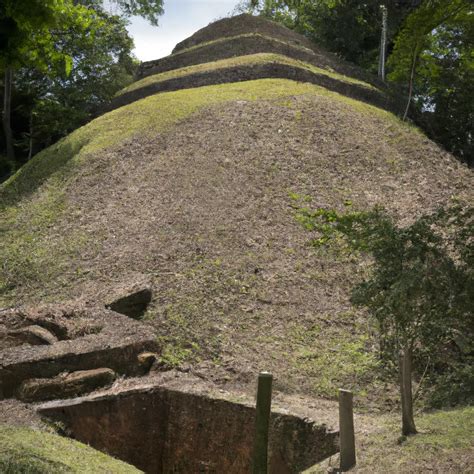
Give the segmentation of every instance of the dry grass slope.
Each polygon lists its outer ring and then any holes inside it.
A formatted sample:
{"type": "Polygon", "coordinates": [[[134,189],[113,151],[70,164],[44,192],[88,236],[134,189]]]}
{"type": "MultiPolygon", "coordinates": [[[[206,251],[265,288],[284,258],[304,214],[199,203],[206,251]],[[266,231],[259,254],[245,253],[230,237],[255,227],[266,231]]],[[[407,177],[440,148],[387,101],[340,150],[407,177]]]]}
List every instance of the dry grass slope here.
{"type": "Polygon", "coordinates": [[[365,267],[341,247],[316,254],[306,245],[309,237],[295,220],[292,206],[298,203],[339,207],[347,200],[362,209],[380,203],[404,221],[456,197],[472,198],[472,174],[414,129],[400,122],[392,114],[315,86],[286,80],[260,80],[157,94],[102,116],[42,153],[0,190],[12,202],[1,213],[2,297],[4,304],[77,298],[102,299],[115,288],[142,277],[151,278],[156,296],[146,317],[162,343],[165,362],[177,365],[185,363],[204,364],[206,374],[228,384],[247,384],[259,368],[270,368],[276,375],[278,389],[332,397],[339,384],[355,389],[367,403],[379,392],[375,337],[363,313],[353,311],[348,300],[349,290],[365,267]]]}

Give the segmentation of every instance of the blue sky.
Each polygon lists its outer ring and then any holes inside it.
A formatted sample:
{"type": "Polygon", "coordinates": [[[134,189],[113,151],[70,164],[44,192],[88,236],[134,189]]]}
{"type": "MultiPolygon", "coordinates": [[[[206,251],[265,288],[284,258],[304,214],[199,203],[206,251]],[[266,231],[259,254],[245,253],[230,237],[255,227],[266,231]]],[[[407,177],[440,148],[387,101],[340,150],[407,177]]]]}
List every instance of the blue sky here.
{"type": "Polygon", "coordinates": [[[135,47],[134,53],[140,61],[144,61],[156,59],[168,55],[176,44],[204,26],[215,20],[226,16],[233,11],[239,0],[165,0],[164,4],[165,12],[161,18],[159,27],[154,27],[141,18],[133,17],[128,29],[134,39],[135,47]]]}

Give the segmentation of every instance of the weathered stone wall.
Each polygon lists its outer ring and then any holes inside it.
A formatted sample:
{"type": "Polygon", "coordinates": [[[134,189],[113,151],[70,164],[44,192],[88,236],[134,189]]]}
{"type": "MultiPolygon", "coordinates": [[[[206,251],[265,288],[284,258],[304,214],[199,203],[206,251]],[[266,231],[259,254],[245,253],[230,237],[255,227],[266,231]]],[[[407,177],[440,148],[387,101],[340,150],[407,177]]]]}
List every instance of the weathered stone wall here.
{"type": "MultiPolygon", "coordinates": [[[[246,405],[162,387],[153,387],[145,389],[137,389],[113,395],[46,404],[40,408],[40,413],[64,423],[73,437],[130,463],[148,473],[195,473],[199,472],[237,474],[250,472],[255,409],[246,405]]],[[[270,440],[270,474],[283,474],[299,472],[337,452],[337,433],[329,431],[324,425],[320,426],[292,415],[272,413],[270,440]]]]}
{"type": "Polygon", "coordinates": [[[114,98],[110,104],[103,110],[104,113],[156,93],[226,83],[238,82],[268,78],[280,78],[312,83],[355,99],[363,101],[392,111],[397,112],[397,105],[390,97],[377,90],[353,83],[344,82],[329,76],[312,72],[306,69],[275,62],[268,63],[243,65],[201,72],[158,82],[131,91],[114,98]]]}
{"type": "Polygon", "coordinates": [[[256,34],[250,34],[215,42],[184,51],[157,60],[141,63],[138,78],[193,65],[215,61],[232,57],[262,53],[275,53],[285,55],[291,58],[307,62],[316,66],[323,68],[327,67],[335,71],[379,86],[383,86],[373,76],[358,68],[333,57],[329,55],[317,53],[309,49],[296,47],[278,40],[256,34]]]}
{"type": "Polygon", "coordinates": [[[139,354],[148,351],[159,352],[159,347],[152,329],[123,315],[100,308],[92,308],[85,311],[71,311],[64,316],[59,310],[57,314],[41,314],[36,317],[15,317],[15,311],[3,313],[0,318],[6,328],[10,318],[24,325],[34,323],[40,327],[48,326],[59,340],[50,344],[33,345],[22,342],[16,346],[6,345],[0,348],[0,399],[16,396],[23,382],[31,379],[50,378],[62,373],[103,368],[110,368],[118,374],[129,375],[138,375],[144,370],[138,359],[139,354]],[[68,330],[69,321],[75,329],[74,331],[68,330]]]}

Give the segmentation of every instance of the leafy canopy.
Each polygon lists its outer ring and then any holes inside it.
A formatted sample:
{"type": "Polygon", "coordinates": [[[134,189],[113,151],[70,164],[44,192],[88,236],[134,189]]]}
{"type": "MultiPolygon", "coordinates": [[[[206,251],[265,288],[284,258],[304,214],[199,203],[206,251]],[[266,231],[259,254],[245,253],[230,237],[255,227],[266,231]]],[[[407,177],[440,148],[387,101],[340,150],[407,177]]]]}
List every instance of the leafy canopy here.
{"type": "Polygon", "coordinates": [[[33,66],[39,70],[50,73],[57,69],[62,69],[69,73],[72,67],[72,58],[64,52],[58,39],[63,35],[66,29],[81,33],[83,41],[93,41],[94,23],[97,19],[94,15],[94,11],[68,0],[31,0],[27,2],[12,0],[4,0],[0,5],[0,66],[2,70],[8,67],[33,66]]]}

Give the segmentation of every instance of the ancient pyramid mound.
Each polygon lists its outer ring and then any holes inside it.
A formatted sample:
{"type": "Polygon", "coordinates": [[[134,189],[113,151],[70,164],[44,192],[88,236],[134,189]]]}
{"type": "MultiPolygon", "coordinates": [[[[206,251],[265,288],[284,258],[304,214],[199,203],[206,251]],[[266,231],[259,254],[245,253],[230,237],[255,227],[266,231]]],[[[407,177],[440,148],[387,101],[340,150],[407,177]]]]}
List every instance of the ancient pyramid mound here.
{"type": "Polygon", "coordinates": [[[402,220],[410,219],[457,196],[472,198],[473,181],[470,172],[416,129],[391,114],[395,104],[376,80],[309,43],[305,38],[268,21],[245,15],[218,21],[179,44],[171,56],[143,64],[140,79],[117,96],[112,109],[44,151],[0,187],[0,305],[78,300],[107,303],[112,295],[142,282],[152,289],[152,298],[143,320],[155,331],[163,361],[173,366],[191,364],[200,375],[223,384],[247,384],[258,369],[269,368],[275,373],[278,389],[330,396],[339,384],[362,391],[374,381],[375,344],[367,334],[366,319],[349,305],[349,291],[363,267],[353,257],[333,249],[316,254],[307,244],[309,236],[294,217],[294,204],[341,207],[348,199],[358,209],[382,204],[402,220]]]}

